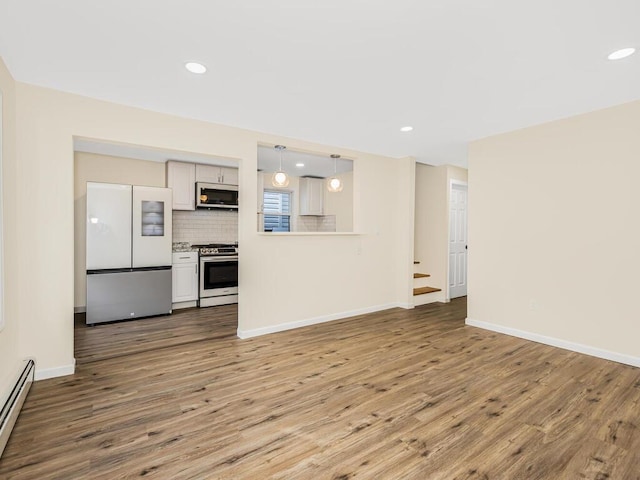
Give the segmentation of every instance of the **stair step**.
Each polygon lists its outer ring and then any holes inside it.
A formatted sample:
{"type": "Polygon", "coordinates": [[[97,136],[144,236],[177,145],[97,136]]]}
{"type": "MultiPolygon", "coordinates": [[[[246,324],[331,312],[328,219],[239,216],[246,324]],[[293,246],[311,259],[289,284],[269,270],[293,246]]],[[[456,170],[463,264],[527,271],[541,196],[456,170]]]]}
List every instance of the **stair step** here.
{"type": "Polygon", "coordinates": [[[414,273],[413,276],[414,279],[421,278],[431,277],[430,276],[430,274],[418,273],[414,273]]]}
{"type": "Polygon", "coordinates": [[[426,287],[414,288],[413,291],[414,296],[419,295],[431,293],[441,291],[441,289],[439,288],[430,287],[426,287]]]}

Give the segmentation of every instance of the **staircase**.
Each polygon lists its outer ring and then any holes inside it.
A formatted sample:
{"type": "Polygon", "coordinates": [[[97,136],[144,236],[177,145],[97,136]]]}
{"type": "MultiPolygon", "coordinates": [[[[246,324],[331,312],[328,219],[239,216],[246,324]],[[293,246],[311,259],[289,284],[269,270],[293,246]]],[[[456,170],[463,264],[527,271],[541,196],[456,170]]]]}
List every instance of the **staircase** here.
{"type": "Polygon", "coordinates": [[[414,261],[413,285],[414,305],[416,306],[443,300],[440,288],[432,287],[427,285],[430,274],[418,272],[420,263],[419,261],[414,261]]]}

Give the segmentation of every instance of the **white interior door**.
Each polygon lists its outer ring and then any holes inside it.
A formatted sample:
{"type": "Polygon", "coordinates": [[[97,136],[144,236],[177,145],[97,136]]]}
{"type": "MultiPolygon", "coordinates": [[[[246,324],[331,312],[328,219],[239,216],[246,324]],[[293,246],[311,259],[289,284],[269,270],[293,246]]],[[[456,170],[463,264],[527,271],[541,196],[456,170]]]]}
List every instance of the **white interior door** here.
{"type": "Polygon", "coordinates": [[[452,184],[450,193],[449,246],[449,298],[455,298],[467,295],[467,185],[456,184],[452,184]]]}

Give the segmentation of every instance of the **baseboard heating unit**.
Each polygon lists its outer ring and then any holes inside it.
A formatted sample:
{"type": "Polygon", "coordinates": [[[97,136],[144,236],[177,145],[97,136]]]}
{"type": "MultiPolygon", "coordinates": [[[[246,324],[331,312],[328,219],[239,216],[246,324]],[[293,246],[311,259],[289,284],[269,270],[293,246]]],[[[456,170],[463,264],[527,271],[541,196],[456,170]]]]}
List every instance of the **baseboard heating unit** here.
{"type": "Polygon", "coordinates": [[[0,412],[0,457],[1,457],[15,423],[34,379],[35,367],[35,362],[31,359],[27,359],[24,363],[16,376],[16,382],[10,387],[11,391],[0,412]]]}

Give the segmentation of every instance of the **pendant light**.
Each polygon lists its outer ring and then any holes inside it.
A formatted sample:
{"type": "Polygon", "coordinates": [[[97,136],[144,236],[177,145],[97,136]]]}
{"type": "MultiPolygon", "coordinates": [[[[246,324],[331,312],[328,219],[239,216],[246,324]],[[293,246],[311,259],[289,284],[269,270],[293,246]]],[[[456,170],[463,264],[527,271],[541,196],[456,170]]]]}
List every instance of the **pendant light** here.
{"type": "Polygon", "coordinates": [[[279,151],[280,159],[279,170],[273,174],[272,179],[272,185],[275,187],[283,188],[288,186],[290,180],[288,175],[283,171],[282,166],[282,151],[287,147],[282,145],[276,145],[274,148],[279,151]]]}
{"type": "Polygon", "coordinates": [[[343,189],[343,183],[340,178],[337,177],[337,160],[341,156],[337,154],[332,154],[331,156],[334,160],[334,175],[328,178],[326,184],[329,192],[334,193],[341,192],[343,189]]]}

